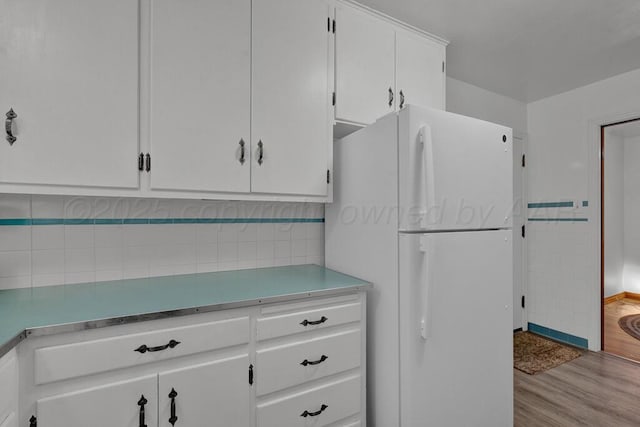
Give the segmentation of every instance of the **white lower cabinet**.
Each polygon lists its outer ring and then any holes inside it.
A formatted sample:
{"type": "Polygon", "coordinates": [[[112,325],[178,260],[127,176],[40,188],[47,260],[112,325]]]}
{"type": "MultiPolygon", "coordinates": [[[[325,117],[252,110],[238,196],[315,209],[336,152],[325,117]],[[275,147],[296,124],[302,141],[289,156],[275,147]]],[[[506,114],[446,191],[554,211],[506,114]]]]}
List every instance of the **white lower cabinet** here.
{"type": "Polygon", "coordinates": [[[153,426],[157,425],[157,376],[153,375],[127,381],[101,386],[46,398],[37,401],[37,425],[49,427],[111,427],[115,426],[128,427],[153,426]]]}
{"type": "Polygon", "coordinates": [[[258,427],[271,427],[324,426],[335,422],[359,412],[361,404],[361,379],[358,375],[292,394],[284,398],[263,403],[258,405],[257,412],[258,427]]]}
{"type": "Polygon", "coordinates": [[[17,421],[17,417],[15,413],[11,413],[0,425],[0,427],[18,427],[17,421]]]}
{"type": "Polygon", "coordinates": [[[18,408],[18,368],[16,355],[16,351],[12,350],[0,359],[0,427],[12,427],[16,425],[16,420],[18,408]]]}
{"type": "Polygon", "coordinates": [[[182,427],[333,426],[364,425],[365,401],[365,301],[364,292],[329,298],[310,298],[297,302],[241,308],[29,339],[19,345],[17,356],[15,350],[0,360],[0,427],[32,426],[45,427],[182,427]],[[20,389],[20,412],[16,400],[10,397],[20,389]],[[265,328],[262,340],[258,332],[259,328],[265,328]]]}
{"type": "Polygon", "coordinates": [[[223,359],[190,367],[159,373],[159,397],[160,407],[159,426],[169,426],[173,422],[176,426],[187,427],[226,427],[230,426],[245,427],[250,427],[250,399],[251,389],[248,383],[249,354],[244,354],[239,356],[223,359]]]}

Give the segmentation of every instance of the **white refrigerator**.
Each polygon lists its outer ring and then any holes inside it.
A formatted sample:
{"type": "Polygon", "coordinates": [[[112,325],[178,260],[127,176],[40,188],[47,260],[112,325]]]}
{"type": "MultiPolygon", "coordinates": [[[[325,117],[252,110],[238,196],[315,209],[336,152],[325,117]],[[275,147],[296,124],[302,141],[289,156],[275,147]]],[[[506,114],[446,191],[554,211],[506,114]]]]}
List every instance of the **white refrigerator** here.
{"type": "Polygon", "coordinates": [[[408,106],[399,112],[386,115],[373,124],[335,142],[334,178],[334,203],[327,205],[325,214],[326,266],[368,280],[375,286],[368,296],[367,331],[367,426],[390,427],[446,426],[499,427],[513,425],[512,316],[513,307],[512,224],[513,199],[512,182],[512,130],[503,126],[439,110],[408,106]]]}

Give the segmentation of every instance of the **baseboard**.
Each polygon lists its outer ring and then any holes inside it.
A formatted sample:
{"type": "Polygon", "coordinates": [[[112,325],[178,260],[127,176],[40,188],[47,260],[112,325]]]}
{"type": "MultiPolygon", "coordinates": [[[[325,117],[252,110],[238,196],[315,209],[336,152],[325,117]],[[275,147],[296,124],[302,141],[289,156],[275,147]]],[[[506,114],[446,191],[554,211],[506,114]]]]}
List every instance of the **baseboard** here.
{"type": "Polygon", "coordinates": [[[609,304],[613,302],[618,301],[625,298],[627,293],[623,291],[623,292],[618,293],[605,298],[603,299],[604,304],[609,304]]]}
{"type": "Polygon", "coordinates": [[[623,292],[618,293],[605,298],[603,299],[604,304],[608,304],[626,298],[640,301],[640,293],[635,293],[623,291],[623,292]]]}

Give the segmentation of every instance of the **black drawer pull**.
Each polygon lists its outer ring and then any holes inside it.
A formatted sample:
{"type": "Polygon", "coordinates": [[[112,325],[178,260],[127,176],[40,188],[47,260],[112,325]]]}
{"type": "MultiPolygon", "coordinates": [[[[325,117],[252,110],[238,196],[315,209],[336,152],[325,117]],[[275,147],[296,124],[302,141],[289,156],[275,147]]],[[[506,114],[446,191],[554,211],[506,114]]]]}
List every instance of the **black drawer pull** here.
{"type": "Polygon", "coordinates": [[[311,325],[316,325],[321,324],[327,321],[328,319],[327,317],[323,316],[318,320],[316,321],[310,321],[306,319],[301,322],[300,324],[306,327],[306,326],[311,325]]]}
{"type": "Polygon", "coordinates": [[[160,346],[153,347],[149,347],[146,345],[142,345],[133,351],[139,352],[143,354],[147,352],[156,352],[165,350],[169,348],[173,349],[174,348],[181,343],[172,339],[170,342],[164,345],[160,346]]]}
{"type": "Polygon", "coordinates": [[[320,415],[320,414],[328,408],[328,406],[324,404],[322,404],[320,409],[319,410],[314,412],[310,412],[306,410],[299,416],[304,417],[306,417],[305,418],[310,416],[312,417],[320,415]]]}
{"type": "Polygon", "coordinates": [[[322,355],[320,359],[315,361],[310,361],[306,359],[303,362],[299,363],[303,366],[313,365],[317,365],[327,360],[328,358],[328,356],[324,355],[322,355]]]}
{"type": "Polygon", "coordinates": [[[145,422],[145,406],[148,402],[144,395],[140,395],[142,396],[138,402],[138,406],[140,407],[139,412],[139,427],[147,427],[147,426],[145,422]]]}

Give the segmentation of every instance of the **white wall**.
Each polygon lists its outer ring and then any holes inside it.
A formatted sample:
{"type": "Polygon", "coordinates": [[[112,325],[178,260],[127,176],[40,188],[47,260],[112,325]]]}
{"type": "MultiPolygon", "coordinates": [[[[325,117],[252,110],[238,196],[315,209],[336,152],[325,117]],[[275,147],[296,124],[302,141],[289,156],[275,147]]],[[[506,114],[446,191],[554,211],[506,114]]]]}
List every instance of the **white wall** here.
{"type": "Polygon", "coordinates": [[[626,138],[624,141],[624,178],[625,182],[624,197],[625,212],[624,213],[624,260],[625,264],[624,273],[624,290],[629,292],[640,293],[640,220],[640,176],[640,137],[634,138],[626,138]]]}
{"type": "Polygon", "coordinates": [[[547,327],[588,339],[590,350],[600,350],[600,312],[599,159],[599,125],[640,115],[640,69],[561,94],[527,104],[528,156],[528,187],[529,201],[559,201],[564,200],[587,201],[588,207],[579,206],[572,209],[552,209],[542,213],[551,217],[576,218],[585,217],[587,222],[529,222],[528,263],[529,321],[547,327]]]}
{"type": "Polygon", "coordinates": [[[624,257],[625,240],[624,236],[625,218],[625,168],[626,164],[625,157],[625,144],[623,138],[608,130],[605,134],[604,169],[604,184],[605,207],[604,226],[605,246],[604,250],[605,260],[604,293],[606,297],[625,291],[623,284],[623,274],[625,262],[624,257]]]}
{"type": "Polygon", "coordinates": [[[527,126],[527,117],[526,104],[467,83],[448,77],[446,83],[446,99],[447,111],[453,112],[508,126],[520,133],[526,132],[527,126]]]}
{"type": "Polygon", "coordinates": [[[15,195],[0,194],[0,289],[53,285],[250,268],[312,263],[324,265],[324,209],[323,204],[293,203],[275,203],[102,198],[15,195]],[[219,219],[243,221],[239,223],[211,223],[219,219]],[[273,222],[257,221],[266,219],[273,222]]]}

